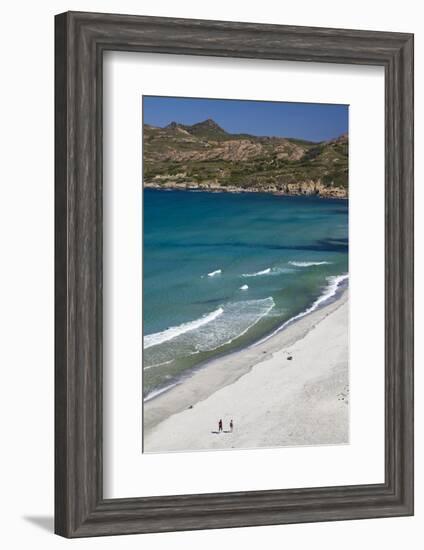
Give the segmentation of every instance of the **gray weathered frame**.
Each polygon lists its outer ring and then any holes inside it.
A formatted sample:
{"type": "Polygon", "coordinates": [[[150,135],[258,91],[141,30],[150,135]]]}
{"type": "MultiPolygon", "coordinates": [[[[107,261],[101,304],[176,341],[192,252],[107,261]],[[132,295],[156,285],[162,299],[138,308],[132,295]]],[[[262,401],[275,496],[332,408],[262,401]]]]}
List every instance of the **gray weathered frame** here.
{"type": "Polygon", "coordinates": [[[89,13],[69,12],[55,16],[55,131],[55,243],[56,321],[55,344],[55,532],[63,536],[76,537],[246,526],[413,515],[413,34],[331,29],[89,13]],[[107,50],[130,51],[373,65],[383,66],[385,70],[385,367],[385,482],[381,484],[333,487],[104,500],[102,494],[102,54],[107,50]]]}

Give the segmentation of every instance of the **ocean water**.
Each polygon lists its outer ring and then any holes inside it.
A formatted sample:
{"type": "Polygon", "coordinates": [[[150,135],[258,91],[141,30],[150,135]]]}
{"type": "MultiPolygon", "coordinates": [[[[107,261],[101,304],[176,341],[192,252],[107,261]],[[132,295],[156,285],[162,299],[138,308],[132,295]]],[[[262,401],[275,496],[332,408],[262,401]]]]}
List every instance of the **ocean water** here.
{"type": "Polygon", "coordinates": [[[143,274],[143,393],[145,399],[149,399],[178,382],[194,368],[212,358],[258,341],[279,330],[295,319],[328,302],[347,284],[348,262],[348,201],[310,197],[287,197],[256,193],[241,194],[153,190],[146,189],[143,194],[144,228],[143,274]]]}

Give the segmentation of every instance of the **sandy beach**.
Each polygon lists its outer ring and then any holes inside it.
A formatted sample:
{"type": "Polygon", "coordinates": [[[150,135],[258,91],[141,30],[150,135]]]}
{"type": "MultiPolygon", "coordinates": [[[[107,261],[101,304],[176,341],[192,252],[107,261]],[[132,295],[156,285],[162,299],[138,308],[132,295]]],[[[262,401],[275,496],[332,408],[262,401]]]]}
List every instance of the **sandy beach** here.
{"type": "Polygon", "coordinates": [[[346,290],[337,300],[305,316],[258,344],[217,359],[200,368],[175,387],[144,404],[144,452],[152,452],[310,445],[347,444],[349,437],[348,423],[349,413],[348,343],[348,291],[346,290]],[[218,433],[218,420],[223,420],[223,431],[218,433]],[[230,419],[234,424],[233,432],[229,430],[230,419]]]}

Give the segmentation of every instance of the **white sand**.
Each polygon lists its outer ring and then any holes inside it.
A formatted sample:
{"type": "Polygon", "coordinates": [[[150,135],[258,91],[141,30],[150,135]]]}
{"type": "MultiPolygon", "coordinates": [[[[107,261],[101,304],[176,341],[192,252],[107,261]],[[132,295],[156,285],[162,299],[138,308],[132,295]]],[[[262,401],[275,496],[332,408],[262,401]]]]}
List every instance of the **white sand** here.
{"type": "Polygon", "coordinates": [[[146,403],[144,409],[145,425],[144,452],[150,452],[329,444],[344,444],[348,442],[349,391],[348,378],[348,312],[347,291],[337,301],[306,316],[262,343],[215,360],[173,389],[146,403]],[[224,425],[223,434],[216,433],[220,417],[224,425]],[[234,432],[229,432],[229,423],[233,418],[234,432]]]}

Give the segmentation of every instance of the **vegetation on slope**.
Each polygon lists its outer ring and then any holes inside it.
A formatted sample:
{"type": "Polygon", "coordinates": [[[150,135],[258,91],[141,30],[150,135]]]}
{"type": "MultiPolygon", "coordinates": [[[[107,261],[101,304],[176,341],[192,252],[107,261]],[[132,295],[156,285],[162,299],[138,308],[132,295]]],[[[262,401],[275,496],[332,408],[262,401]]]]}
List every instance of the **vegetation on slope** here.
{"type": "Polygon", "coordinates": [[[173,122],[164,128],[144,125],[143,153],[144,157],[144,184],[149,187],[168,188],[197,188],[215,190],[244,191],[263,191],[292,194],[314,194],[333,197],[348,197],[348,140],[345,134],[334,140],[317,143],[296,139],[273,137],[262,137],[245,134],[230,134],[212,120],[208,120],[190,126],[173,122]]]}

